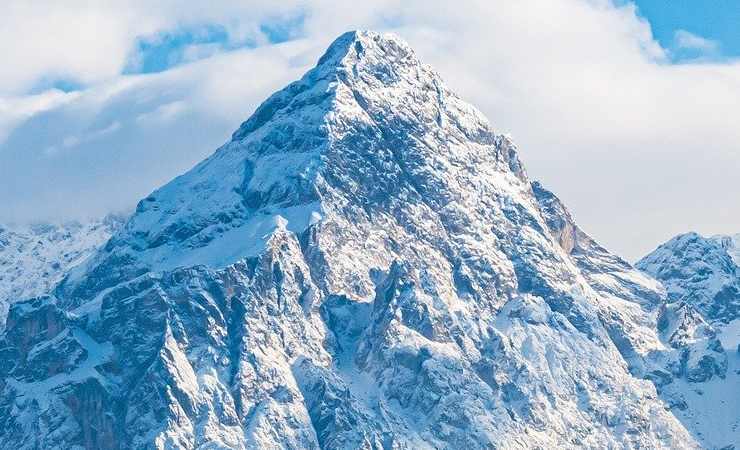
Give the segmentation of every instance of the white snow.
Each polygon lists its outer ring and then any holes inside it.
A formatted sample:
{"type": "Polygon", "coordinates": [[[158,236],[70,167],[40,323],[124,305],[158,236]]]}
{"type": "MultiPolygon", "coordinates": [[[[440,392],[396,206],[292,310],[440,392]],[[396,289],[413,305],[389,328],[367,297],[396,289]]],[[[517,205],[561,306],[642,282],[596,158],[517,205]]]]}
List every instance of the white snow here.
{"type": "Polygon", "coordinates": [[[279,229],[285,229],[299,234],[320,217],[320,203],[314,202],[308,204],[283,208],[267,211],[263,211],[247,220],[243,225],[219,233],[217,237],[203,246],[191,248],[181,246],[177,244],[169,244],[149,250],[141,253],[140,259],[156,271],[166,271],[181,267],[188,267],[201,264],[214,268],[224,268],[236,261],[261,254],[264,250],[266,243],[275,231],[279,229]]]}

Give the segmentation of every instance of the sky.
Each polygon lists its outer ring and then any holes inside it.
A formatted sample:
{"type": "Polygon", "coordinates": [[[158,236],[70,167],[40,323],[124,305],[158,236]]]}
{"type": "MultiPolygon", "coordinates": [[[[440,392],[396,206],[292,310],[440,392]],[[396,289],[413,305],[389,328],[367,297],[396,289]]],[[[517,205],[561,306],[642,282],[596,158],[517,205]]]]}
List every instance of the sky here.
{"type": "Polygon", "coordinates": [[[393,32],[410,42],[422,60],[436,68],[454,91],[485,112],[496,130],[513,136],[530,177],[541,181],[566,203],[583,229],[611,250],[633,261],[677,233],[696,231],[707,234],[740,232],[739,174],[740,170],[740,129],[737,118],[740,96],[740,2],[733,0],[696,1],[692,0],[496,0],[492,1],[380,0],[352,5],[334,0],[236,1],[193,2],[126,0],[113,2],[8,0],[0,17],[0,52],[4,57],[0,90],[0,223],[83,219],[130,210],[138,200],[215,151],[268,95],[300,76],[313,65],[329,43],[345,30],[368,29],[393,32]]]}
{"type": "Polygon", "coordinates": [[[720,61],[727,58],[740,56],[740,31],[737,26],[740,22],[740,3],[736,0],[716,0],[708,1],[686,0],[636,0],[640,15],[649,21],[654,37],[662,46],[673,51],[673,60],[689,59],[704,56],[720,61]],[[706,51],[702,56],[701,50],[706,51]]]}

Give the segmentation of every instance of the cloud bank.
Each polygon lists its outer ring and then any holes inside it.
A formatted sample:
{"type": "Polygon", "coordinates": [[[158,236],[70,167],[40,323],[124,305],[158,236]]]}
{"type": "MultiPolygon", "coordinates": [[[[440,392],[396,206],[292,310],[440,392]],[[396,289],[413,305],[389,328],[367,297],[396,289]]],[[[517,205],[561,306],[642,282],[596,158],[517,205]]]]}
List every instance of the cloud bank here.
{"type": "MultiPolygon", "coordinates": [[[[0,47],[9,60],[0,80],[0,222],[80,218],[128,209],[141,197],[211,153],[272,92],[306,71],[335,36],[348,29],[365,28],[391,31],[407,39],[425,61],[434,66],[460,95],[483,110],[497,129],[513,136],[531,176],[540,179],[568,204],[583,227],[611,249],[634,259],[673,234],[690,230],[711,233],[740,231],[737,175],[740,171],[740,131],[736,118],[740,97],[740,63],[705,60],[671,65],[669,51],[660,47],[631,3],[616,5],[607,0],[435,1],[381,1],[365,6],[327,0],[282,2],[277,7],[259,2],[217,2],[208,7],[132,1],[97,7],[15,2],[0,21],[0,47]],[[218,42],[186,38],[171,52],[179,56],[153,74],[128,73],[146,56],[141,42],[155,42],[160,37],[204,28],[221,30],[218,42]],[[63,81],[77,89],[67,92],[53,88],[63,81]]],[[[693,50],[717,51],[699,36],[676,36],[677,43],[693,50]]]]}

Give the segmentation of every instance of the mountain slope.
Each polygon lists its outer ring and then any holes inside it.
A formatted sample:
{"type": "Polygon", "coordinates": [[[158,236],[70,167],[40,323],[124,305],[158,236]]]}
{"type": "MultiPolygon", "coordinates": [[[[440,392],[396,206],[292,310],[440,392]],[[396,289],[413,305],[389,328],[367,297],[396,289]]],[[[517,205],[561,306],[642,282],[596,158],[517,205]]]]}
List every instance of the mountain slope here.
{"type": "Polygon", "coordinates": [[[659,287],[581,233],[557,199],[529,180],[509,139],[495,132],[478,110],[462,101],[396,37],[359,31],[339,37],[310,73],[269,98],[214,155],[144,199],[126,225],[96,255],[77,267],[48,295],[13,305],[0,346],[0,448],[509,448],[695,448],[696,438],[665,407],[649,377],[649,355],[666,351],[653,326],[662,294],[659,287]]]}

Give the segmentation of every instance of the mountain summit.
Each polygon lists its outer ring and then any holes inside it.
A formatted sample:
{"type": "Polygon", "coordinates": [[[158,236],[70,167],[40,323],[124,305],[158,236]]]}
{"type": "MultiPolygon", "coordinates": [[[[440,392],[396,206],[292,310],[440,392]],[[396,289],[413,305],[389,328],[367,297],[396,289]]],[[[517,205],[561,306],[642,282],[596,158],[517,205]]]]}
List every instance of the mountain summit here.
{"type": "Polygon", "coordinates": [[[214,155],[142,200],[130,220],[91,258],[77,267],[48,295],[13,304],[0,345],[0,448],[245,448],[400,449],[433,448],[695,448],[703,439],[675,417],[656,391],[657,381],[673,377],[661,358],[674,351],[657,331],[656,316],[665,294],[660,285],[602,248],[578,228],[561,202],[540,185],[531,183],[509,138],[495,132],[480,112],[460,99],[397,37],[370,32],[351,32],[338,37],[312,71],[267,99],[214,155]]]}
{"type": "Polygon", "coordinates": [[[125,231],[110,243],[106,257],[124,258],[147,269],[165,270],[201,262],[220,269],[244,257],[257,255],[263,250],[267,238],[281,226],[297,234],[327,214],[341,220],[361,214],[364,220],[375,220],[368,215],[402,208],[399,213],[406,216],[422,211],[407,211],[407,203],[436,202],[432,209],[445,207],[451,198],[438,199],[439,195],[466,196],[479,169],[522,178],[524,174],[508,139],[493,132],[480,112],[466,104],[446,88],[438,75],[418,60],[412,50],[400,40],[366,32],[349,32],[335,41],[316,66],[301,79],[270,97],[233,135],[232,140],[192,170],[142,200],[125,231]]]}

